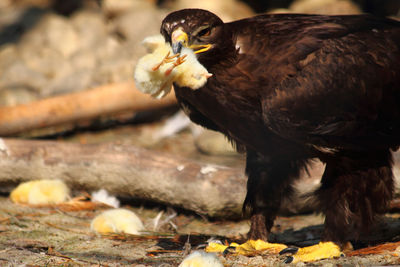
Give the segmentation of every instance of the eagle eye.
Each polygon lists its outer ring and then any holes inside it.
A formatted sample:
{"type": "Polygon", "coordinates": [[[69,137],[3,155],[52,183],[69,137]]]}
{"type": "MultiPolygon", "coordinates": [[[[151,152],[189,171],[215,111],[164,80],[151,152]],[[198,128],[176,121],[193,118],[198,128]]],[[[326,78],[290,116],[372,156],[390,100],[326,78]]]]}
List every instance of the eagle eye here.
{"type": "Polygon", "coordinates": [[[207,27],[201,30],[197,33],[197,37],[206,37],[210,35],[211,33],[211,27],[207,27]]]}

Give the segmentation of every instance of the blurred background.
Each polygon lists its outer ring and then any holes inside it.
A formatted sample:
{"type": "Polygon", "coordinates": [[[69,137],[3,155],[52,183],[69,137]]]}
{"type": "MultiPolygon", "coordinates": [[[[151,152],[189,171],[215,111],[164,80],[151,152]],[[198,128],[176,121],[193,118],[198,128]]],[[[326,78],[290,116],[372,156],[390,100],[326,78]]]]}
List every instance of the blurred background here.
{"type": "MultiPolygon", "coordinates": [[[[83,91],[103,85],[116,84],[123,82],[133,82],[133,73],[137,60],[147,52],[140,43],[145,37],[158,33],[162,19],[171,11],[191,7],[208,9],[221,17],[226,22],[266,12],[332,14],[358,14],[367,12],[380,16],[389,16],[393,18],[400,16],[400,0],[218,0],[204,0],[200,1],[186,0],[0,0],[0,106],[12,106],[34,102],[41,99],[83,91]]],[[[197,158],[203,154],[222,156],[229,155],[228,160],[212,159],[216,163],[230,164],[232,155],[236,155],[230,145],[225,139],[216,133],[204,132],[195,126],[183,115],[178,115],[169,120],[164,121],[179,110],[173,103],[170,107],[156,108],[138,112],[134,110],[117,114],[102,114],[100,110],[89,120],[72,120],[56,127],[19,132],[13,136],[44,138],[66,138],[83,143],[92,143],[108,141],[137,145],[148,148],[157,148],[197,158]],[[113,129],[113,131],[103,132],[98,130],[113,129]],[[176,137],[177,132],[182,136],[176,137]],[[190,128],[186,132],[181,130],[190,128]]],[[[98,103],[99,107],[105,103],[98,103]]]]}
{"type": "Polygon", "coordinates": [[[140,44],[144,37],[157,33],[162,19],[169,11],[190,7],[197,7],[211,10],[227,21],[241,18],[264,12],[287,12],[333,14],[353,14],[366,12],[381,16],[399,16],[400,0],[241,0],[205,0],[199,1],[187,0],[24,0],[0,0],[0,105],[12,105],[29,102],[44,97],[82,90],[103,84],[131,80],[134,66],[138,58],[145,53],[140,44]]]}

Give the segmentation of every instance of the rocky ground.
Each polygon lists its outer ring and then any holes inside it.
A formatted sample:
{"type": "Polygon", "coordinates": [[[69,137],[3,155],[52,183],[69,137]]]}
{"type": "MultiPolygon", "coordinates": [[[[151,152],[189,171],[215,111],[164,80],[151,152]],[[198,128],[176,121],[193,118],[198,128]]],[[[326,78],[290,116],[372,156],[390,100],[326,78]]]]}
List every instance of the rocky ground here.
{"type": "MultiPolygon", "coordinates": [[[[128,202],[125,206],[134,211],[143,219],[145,225],[150,231],[141,236],[123,235],[98,235],[91,232],[89,227],[91,219],[104,209],[99,207],[92,210],[84,210],[70,211],[55,207],[51,208],[36,208],[14,204],[4,196],[0,198],[0,266],[7,266],[177,266],[190,251],[202,249],[209,238],[218,239],[223,242],[241,239],[243,234],[249,229],[247,221],[232,222],[228,221],[212,221],[192,215],[178,213],[168,208],[162,216],[159,224],[155,226],[155,219],[161,208],[132,207],[128,202]]],[[[322,229],[321,224],[324,218],[314,215],[301,215],[303,216],[279,217],[273,230],[276,234],[275,238],[279,242],[295,245],[303,245],[317,241],[322,229]]],[[[349,256],[307,264],[306,266],[377,266],[400,265],[400,242],[388,248],[376,248],[365,255],[360,251],[349,256]]],[[[245,256],[229,254],[225,256],[218,255],[221,262],[226,266],[291,266],[283,263],[285,256],[263,253],[250,256],[245,256]]],[[[390,226],[393,230],[400,227],[399,214],[391,214],[390,226]]],[[[302,262],[292,266],[305,266],[302,262]]],[[[399,233],[392,238],[399,240],[399,233]]]]}
{"type": "MultiPolygon", "coordinates": [[[[90,224],[92,219],[107,208],[99,205],[93,205],[89,202],[81,206],[66,207],[62,205],[47,207],[37,207],[12,203],[6,194],[1,194],[0,199],[0,266],[177,266],[189,252],[203,249],[208,240],[215,239],[225,242],[243,241],[250,224],[247,220],[231,221],[213,219],[197,215],[192,212],[162,205],[124,198],[120,198],[123,207],[134,211],[144,223],[146,230],[141,236],[118,234],[102,235],[96,234],[90,230],[90,224]]],[[[230,254],[217,256],[225,266],[377,266],[400,265],[400,214],[394,210],[386,215],[386,223],[382,224],[378,233],[371,233],[372,238],[354,244],[356,249],[367,247],[368,242],[371,246],[379,245],[369,251],[357,250],[350,255],[332,260],[325,260],[307,264],[289,264],[282,263],[287,257],[274,254],[262,253],[246,256],[230,254]]],[[[157,123],[150,126],[124,126],[96,132],[88,131],[65,139],[61,142],[107,142],[112,140],[121,144],[142,145],[152,150],[176,153],[205,162],[217,162],[231,166],[243,165],[242,155],[209,156],[198,152],[189,130],[155,143],[148,138],[149,128],[155,128],[157,123]]],[[[307,246],[318,242],[322,231],[323,217],[314,213],[288,216],[279,216],[275,223],[273,241],[294,246],[307,246]]],[[[74,190],[74,196],[85,196],[84,192],[74,190]]]]}
{"type": "MultiPolygon", "coordinates": [[[[135,63],[145,52],[140,43],[144,37],[157,33],[163,17],[172,10],[191,6],[210,9],[226,20],[238,19],[255,14],[254,9],[266,11],[267,7],[261,7],[257,1],[241,1],[231,0],[221,1],[207,0],[195,2],[186,0],[168,1],[142,0],[102,0],[102,6],[98,6],[98,1],[2,0],[0,4],[0,106],[11,106],[57,95],[84,90],[100,85],[132,80],[135,63]]],[[[249,227],[248,221],[222,221],[198,216],[193,213],[151,203],[123,199],[123,205],[135,211],[143,221],[148,231],[144,236],[116,235],[95,235],[89,228],[91,219],[105,208],[97,206],[87,209],[83,207],[71,211],[56,207],[40,208],[13,204],[4,193],[0,198],[0,266],[177,266],[190,250],[200,249],[210,237],[223,241],[242,240],[249,227]],[[154,220],[162,212],[160,220],[154,220]]],[[[243,157],[234,153],[220,136],[206,133],[195,139],[189,130],[161,140],[150,138],[164,121],[147,122],[155,118],[142,113],[135,115],[135,125],[112,127],[101,125],[102,130],[74,131],[60,137],[63,141],[87,143],[100,142],[112,142],[135,145],[180,155],[203,161],[233,166],[243,166],[243,157]]],[[[323,217],[316,215],[298,215],[290,217],[278,217],[274,229],[276,241],[301,246],[317,242],[320,236],[323,217]]],[[[311,266],[367,266],[400,265],[400,243],[388,248],[379,247],[365,254],[361,251],[346,257],[309,264],[311,266]]],[[[283,12],[336,13],[361,13],[363,1],[332,0],[316,1],[295,1],[289,6],[274,5],[269,8],[284,8],[283,12]]],[[[284,256],[262,254],[249,257],[234,255],[218,256],[225,266],[283,266],[284,256]]],[[[400,242],[400,215],[392,212],[384,229],[389,233],[385,237],[386,242],[400,242]]],[[[385,1],[386,5],[382,9],[386,15],[398,15],[399,5],[394,1],[385,1]]],[[[169,116],[174,113],[170,110],[157,118],[169,116]]],[[[372,243],[385,243],[377,237],[372,243]]],[[[357,248],[366,245],[362,242],[357,248]]],[[[272,1],[281,3],[290,1],[272,1]]],[[[75,192],[78,196],[83,192],[75,192]]]]}

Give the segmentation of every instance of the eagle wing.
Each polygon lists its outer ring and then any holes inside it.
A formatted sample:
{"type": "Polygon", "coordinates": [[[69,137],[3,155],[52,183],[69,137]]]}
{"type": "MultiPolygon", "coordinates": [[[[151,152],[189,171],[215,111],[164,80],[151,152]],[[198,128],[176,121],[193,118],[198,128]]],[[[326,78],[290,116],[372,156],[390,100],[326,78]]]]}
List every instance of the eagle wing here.
{"type": "MultiPolygon", "coordinates": [[[[400,144],[400,63],[400,23],[388,20],[381,20],[370,17],[341,17],[331,18],[314,16],[304,20],[299,20],[297,28],[290,24],[291,32],[284,38],[275,38],[281,42],[274,45],[273,33],[265,31],[266,47],[255,47],[254,41],[238,35],[241,52],[252,58],[253,64],[261,66],[252,74],[264,80],[264,86],[260,91],[260,95],[264,124],[273,132],[281,137],[295,141],[313,145],[339,148],[366,146],[375,146],[400,144]],[[259,53],[259,61],[254,63],[254,55],[259,53]]],[[[275,31],[285,35],[286,22],[280,27],[274,21],[275,31]]],[[[295,14],[291,23],[295,23],[297,17],[295,14]]],[[[263,29],[268,29],[266,24],[263,29]]]]}

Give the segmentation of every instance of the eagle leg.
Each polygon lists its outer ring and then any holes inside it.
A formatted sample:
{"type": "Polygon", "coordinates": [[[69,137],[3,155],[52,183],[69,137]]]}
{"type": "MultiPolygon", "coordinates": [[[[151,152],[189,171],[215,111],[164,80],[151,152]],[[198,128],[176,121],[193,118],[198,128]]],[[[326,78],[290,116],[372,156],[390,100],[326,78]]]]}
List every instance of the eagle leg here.
{"type": "Polygon", "coordinates": [[[165,71],[165,76],[167,76],[171,73],[174,68],[180,65],[186,61],[186,59],[187,55],[182,55],[184,56],[178,57],[177,58],[173,63],[173,64],[170,68],[165,71]]]}
{"type": "Polygon", "coordinates": [[[244,211],[249,211],[251,215],[251,226],[247,237],[252,240],[256,240],[261,239],[266,241],[281,204],[282,199],[291,195],[293,191],[292,185],[293,181],[299,177],[300,172],[306,165],[307,161],[302,159],[298,160],[280,160],[275,157],[268,158],[258,153],[247,150],[246,172],[248,176],[247,189],[247,193],[243,208],[244,211]]]}
{"type": "MultiPolygon", "coordinates": [[[[394,188],[394,183],[392,171],[392,158],[390,150],[380,150],[382,151],[352,152],[341,152],[335,155],[335,159],[327,160],[327,164],[321,182],[321,187],[315,192],[319,202],[320,210],[325,213],[325,227],[322,242],[313,246],[298,249],[294,255],[287,258],[286,263],[303,261],[308,262],[329,258],[338,257],[343,254],[341,250],[351,250],[350,239],[357,239],[364,233],[368,233],[376,219],[378,215],[384,213],[393,196],[394,188]]],[[[281,253],[285,253],[284,249],[281,253]]]]}
{"type": "Polygon", "coordinates": [[[271,253],[278,253],[287,247],[286,245],[267,242],[268,236],[273,225],[274,220],[280,207],[281,201],[284,197],[289,197],[293,190],[291,185],[294,180],[299,177],[300,170],[306,166],[306,160],[276,160],[276,158],[271,162],[269,157],[266,157],[260,154],[247,149],[246,173],[248,174],[247,193],[243,209],[245,211],[250,211],[251,217],[251,226],[248,236],[249,240],[241,245],[233,243],[228,246],[211,243],[205,250],[209,252],[225,252],[230,249],[235,253],[247,255],[251,255],[261,251],[267,251],[271,253]]]}
{"type": "Polygon", "coordinates": [[[179,54],[176,54],[172,56],[170,56],[170,52],[168,52],[166,56],[162,59],[160,63],[156,64],[152,69],[152,71],[156,71],[163,65],[167,63],[173,62],[176,57],[180,58],[179,57],[179,54]]]}
{"type": "Polygon", "coordinates": [[[367,234],[371,229],[379,214],[383,214],[386,210],[394,194],[394,180],[392,170],[392,156],[390,150],[360,152],[342,152],[335,157],[335,159],[327,160],[326,167],[321,182],[321,186],[316,193],[319,203],[319,208],[325,215],[325,226],[323,238],[324,241],[334,241],[340,244],[350,240],[350,238],[357,239],[363,234],[367,234]]]}

